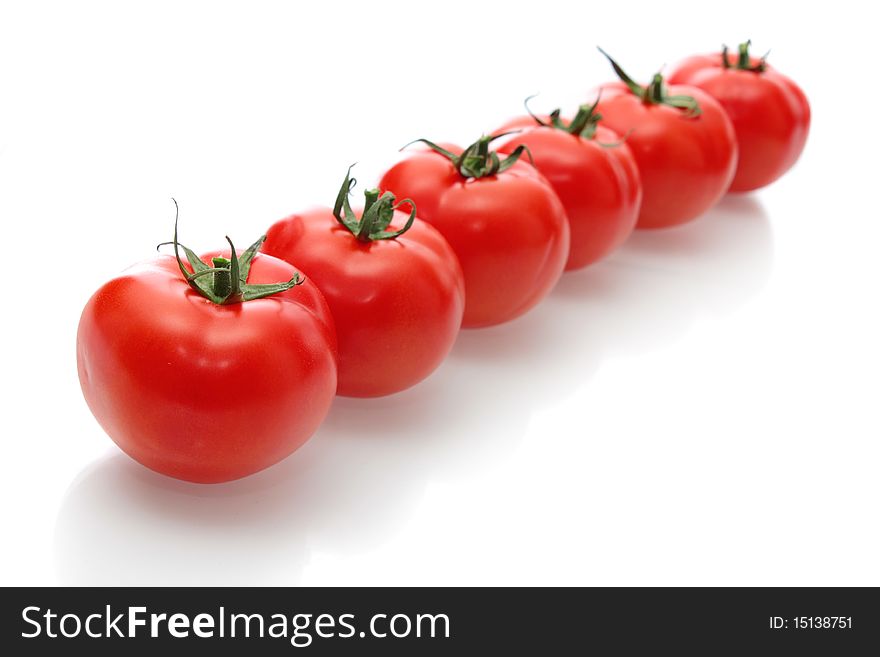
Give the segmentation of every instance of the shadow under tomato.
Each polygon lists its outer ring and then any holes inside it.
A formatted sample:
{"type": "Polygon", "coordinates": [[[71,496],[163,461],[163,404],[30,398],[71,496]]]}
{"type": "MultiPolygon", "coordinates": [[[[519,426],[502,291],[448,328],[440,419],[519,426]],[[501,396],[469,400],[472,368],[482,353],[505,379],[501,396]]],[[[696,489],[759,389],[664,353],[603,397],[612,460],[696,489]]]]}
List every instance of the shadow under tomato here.
{"type": "Polygon", "coordinates": [[[306,445],[280,464],[240,481],[208,486],[176,481],[152,472],[118,453],[93,463],[77,477],[66,494],[56,522],[55,547],[57,573],[62,584],[107,585],[177,584],[182,585],[297,584],[313,549],[355,553],[382,544],[411,518],[426,487],[432,482],[481,471],[504,459],[523,437],[529,414],[528,408],[505,409],[505,402],[456,383],[460,374],[443,365],[429,380],[396,396],[376,399],[337,398],[324,425],[306,445]]]}
{"type": "Polygon", "coordinates": [[[117,452],[91,464],[76,478],[66,494],[56,522],[55,537],[55,559],[58,578],[63,585],[103,585],[126,586],[149,585],[200,585],[216,582],[231,585],[248,583],[271,584],[272,579],[289,577],[285,569],[297,568],[305,553],[305,545],[292,535],[279,542],[278,530],[266,532],[269,517],[285,521],[270,477],[255,477],[225,485],[203,486],[177,481],[149,471],[122,454],[117,452]]]}
{"type": "Polygon", "coordinates": [[[682,336],[696,320],[731,313],[760,291],[768,279],[773,265],[773,245],[772,232],[766,213],[758,200],[751,197],[728,197],[704,216],[690,224],[668,230],[638,231],[603,266],[600,277],[587,281],[588,270],[570,278],[556,289],[555,300],[589,306],[594,321],[585,324],[586,336],[601,340],[605,346],[603,353],[644,351],[663,345],[682,336]]]}
{"type": "Polygon", "coordinates": [[[682,336],[697,319],[730,313],[760,291],[773,267],[772,235],[765,212],[755,197],[730,197],[693,224],[665,231],[637,232],[613,258],[585,270],[565,275],[550,297],[524,317],[499,327],[463,331],[450,357],[430,378],[406,392],[379,399],[337,398],[326,421],[313,439],[283,463],[240,481],[211,486],[185,484],[151,472],[118,453],[93,463],[74,480],[64,499],[56,524],[55,551],[58,577],[63,584],[160,585],[297,584],[314,551],[356,555],[378,547],[407,526],[429,484],[477,476],[504,461],[519,448],[534,413],[551,406],[588,383],[605,358],[653,349],[682,336]]]}
{"type": "Polygon", "coordinates": [[[535,409],[550,406],[588,381],[604,359],[620,353],[630,355],[656,348],[681,337],[698,319],[732,312],[761,290],[773,269],[773,233],[761,202],[751,196],[727,196],[706,215],[687,225],[667,230],[637,231],[611,258],[585,269],[565,274],[550,296],[528,315],[504,326],[462,332],[450,358],[457,364],[469,363],[475,376],[490,377],[514,403],[524,403],[535,409]]]}

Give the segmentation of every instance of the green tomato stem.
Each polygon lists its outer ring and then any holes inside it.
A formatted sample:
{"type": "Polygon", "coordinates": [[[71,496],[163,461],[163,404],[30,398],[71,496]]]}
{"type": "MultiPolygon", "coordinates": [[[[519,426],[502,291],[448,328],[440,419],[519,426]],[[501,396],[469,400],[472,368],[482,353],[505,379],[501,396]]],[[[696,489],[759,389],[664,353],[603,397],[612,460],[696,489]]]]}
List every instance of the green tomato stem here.
{"type": "Polygon", "coordinates": [[[337,221],[362,242],[393,239],[401,235],[411,228],[416,216],[416,205],[409,199],[404,199],[398,202],[394,194],[388,191],[382,193],[376,188],[365,191],[365,207],[359,219],[350,205],[349,195],[356,181],[351,176],[351,167],[349,167],[333,208],[333,214],[337,221]],[[409,218],[403,227],[398,230],[390,231],[388,229],[394,217],[394,212],[402,205],[410,205],[409,218]]]}
{"type": "Polygon", "coordinates": [[[684,95],[669,95],[662,76],[659,72],[654,75],[649,85],[643,86],[634,81],[610,55],[600,48],[597,49],[606,57],[620,80],[626,85],[630,92],[641,99],[647,105],[663,105],[684,111],[685,115],[692,118],[702,113],[695,98],[684,95]]]}
{"type": "Polygon", "coordinates": [[[735,66],[731,64],[729,56],[729,49],[725,44],[722,48],[722,56],[721,54],[722,67],[726,69],[734,68],[737,70],[747,71],[755,73],[763,73],[766,69],[766,59],[769,54],[769,52],[764,55],[755,65],[751,65],[751,60],[749,50],[752,41],[748,40],[739,44],[737,49],[738,53],[737,61],[735,66]]]}
{"type": "Polygon", "coordinates": [[[176,200],[172,199],[176,209],[174,226],[173,241],[157,245],[157,249],[166,244],[173,245],[175,258],[182,276],[190,288],[213,303],[219,305],[230,305],[263,298],[284,292],[302,283],[304,279],[297,271],[288,281],[264,284],[251,284],[247,281],[253,259],[266,239],[264,234],[239,256],[231,240],[227,237],[232,258],[216,257],[212,258],[213,267],[209,267],[196,253],[178,241],[178,230],[179,208],[176,200]],[[181,249],[193,272],[187,269],[181,256],[181,249]]]}
{"type": "Polygon", "coordinates": [[[213,257],[212,262],[214,269],[213,273],[212,288],[213,292],[216,296],[224,299],[230,294],[232,285],[231,284],[230,260],[223,257],[213,257]]]}

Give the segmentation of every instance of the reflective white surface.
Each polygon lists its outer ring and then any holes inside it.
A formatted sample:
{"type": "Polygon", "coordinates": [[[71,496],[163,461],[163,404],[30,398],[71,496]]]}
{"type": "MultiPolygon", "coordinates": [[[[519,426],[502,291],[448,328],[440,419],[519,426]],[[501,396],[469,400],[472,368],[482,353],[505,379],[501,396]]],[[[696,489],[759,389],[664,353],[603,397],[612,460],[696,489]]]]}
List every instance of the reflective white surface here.
{"type": "MultiPolygon", "coordinates": [[[[878,449],[878,237],[875,148],[873,87],[841,117],[839,89],[853,73],[830,67],[809,41],[810,27],[823,25],[818,12],[799,16],[797,35],[784,8],[725,13],[726,31],[704,3],[687,3],[662,41],[650,27],[653,7],[605,9],[600,26],[473,3],[432,19],[442,34],[504,13],[508,34],[533,29],[532,52],[509,51],[498,63],[461,68],[460,55],[405,34],[423,26],[418,8],[379,5],[369,12],[354,6],[342,27],[325,8],[298,16],[283,5],[264,5],[254,14],[157,6],[140,18],[109,5],[0,19],[0,56],[20,64],[0,74],[15,101],[0,108],[0,207],[14,276],[3,310],[4,540],[0,584],[880,584],[878,449]],[[332,199],[348,163],[359,159],[364,189],[399,145],[417,136],[467,139],[518,111],[521,97],[540,88],[548,103],[576,103],[575,71],[586,89],[610,76],[592,44],[606,44],[638,74],[649,74],[653,65],[744,36],[774,47],[774,62],[802,82],[814,105],[813,131],[803,161],[781,182],[756,194],[730,197],[698,221],[676,230],[638,233],[608,261],[565,277],[550,297],[530,314],[505,326],[463,332],[451,356],[431,378],[403,394],[376,400],[337,399],[325,424],[305,447],[275,468],[230,485],[197,486],[154,475],[119,453],[92,418],[78,390],[73,346],[79,310],[99,283],[168,237],[173,193],[182,205],[181,228],[187,245],[208,249],[227,233],[244,243],[283,212],[332,199]],[[383,23],[391,35],[354,56],[325,44],[359,39],[383,23]],[[405,90],[375,94],[372,85],[385,72],[405,90]],[[552,65],[534,58],[557,47],[552,65]],[[632,13],[646,17],[634,27],[621,19],[632,13]],[[486,90],[478,80],[488,73],[497,77],[486,90]],[[199,31],[206,15],[214,28],[199,31]]],[[[825,31],[824,54],[860,40],[842,29],[825,31]]],[[[833,21],[867,32],[846,4],[833,21]]]]}

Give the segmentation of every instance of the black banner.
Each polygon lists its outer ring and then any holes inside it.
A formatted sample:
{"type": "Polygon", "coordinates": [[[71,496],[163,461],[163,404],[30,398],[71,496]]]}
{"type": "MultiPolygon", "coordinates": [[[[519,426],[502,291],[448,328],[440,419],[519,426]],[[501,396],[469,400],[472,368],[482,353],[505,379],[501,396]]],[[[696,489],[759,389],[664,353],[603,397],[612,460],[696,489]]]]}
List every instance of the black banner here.
{"type": "Polygon", "coordinates": [[[390,655],[445,655],[484,648],[491,654],[583,654],[600,649],[607,654],[717,654],[739,649],[743,654],[856,655],[880,648],[880,599],[877,589],[863,588],[669,588],[580,589],[516,588],[485,589],[363,588],[312,589],[308,588],[205,588],[201,589],[37,588],[2,590],[0,647],[6,655],[57,654],[73,649],[91,655],[117,655],[146,648],[164,655],[288,654],[335,655],[371,653],[390,655]]]}

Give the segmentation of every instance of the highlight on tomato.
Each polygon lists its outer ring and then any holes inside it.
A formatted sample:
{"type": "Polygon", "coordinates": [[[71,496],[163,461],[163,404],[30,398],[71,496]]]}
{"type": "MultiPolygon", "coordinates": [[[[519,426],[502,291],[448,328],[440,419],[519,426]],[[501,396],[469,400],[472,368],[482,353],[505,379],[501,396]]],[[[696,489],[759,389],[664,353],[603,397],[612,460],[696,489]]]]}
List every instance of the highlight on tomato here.
{"type": "Polygon", "coordinates": [[[643,190],[643,196],[637,228],[662,228],[682,224],[697,218],[714,205],[729,188],[736,168],[737,148],[733,125],[721,105],[707,93],[693,86],[668,85],[660,73],[655,74],[648,85],[636,83],[606,52],[600,50],[608,59],[619,78],[618,82],[601,85],[596,109],[602,114],[603,124],[624,136],[639,168],[643,190]]]}
{"type": "Polygon", "coordinates": [[[500,135],[482,137],[466,148],[420,140],[428,148],[414,151],[383,174],[379,184],[380,189],[409,197],[418,205],[420,218],[434,226],[448,241],[461,264],[465,282],[464,327],[480,327],[503,323],[524,314],[548,294],[560,277],[568,257],[570,240],[569,227],[564,208],[549,182],[533,166],[519,159],[526,149],[520,145],[504,158],[489,147],[500,135]]]}
{"type": "Polygon", "coordinates": [[[398,202],[393,193],[366,189],[364,206],[359,218],[348,201],[355,181],[348,170],[333,208],[315,208],[283,218],[269,228],[263,251],[298,265],[323,292],[335,320],[339,344],[338,395],[372,398],[405,390],[424,379],[438,367],[452,347],[460,329],[465,300],[464,277],[454,251],[438,231],[418,218],[416,206],[409,198],[398,202]],[[398,209],[408,205],[408,214],[398,209]]]}
{"type": "Polygon", "coordinates": [[[670,83],[689,85],[701,89],[719,102],[732,121],[739,149],[739,161],[729,190],[735,192],[750,191],[767,185],[778,179],[796,163],[804,148],[809,131],[811,114],[807,97],[796,83],[769,65],[765,57],[755,58],[749,54],[750,40],[738,45],[738,55],[732,58],[725,45],[720,53],[689,57],[674,67],[669,76],[670,83]]]}
{"type": "Polygon", "coordinates": [[[530,111],[526,100],[527,115],[506,122],[496,133],[522,128],[521,132],[512,135],[498,150],[509,154],[519,145],[525,146],[531,155],[533,164],[549,182],[563,204],[571,232],[570,249],[565,270],[575,270],[597,262],[622,244],[635,228],[642,197],[641,181],[633,154],[618,134],[603,125],[595,104],[580,106],[572,120],[563,120],[559,108],[543,118],[530,111]]]}
{"type": "Polygon", "coordinates": [[[162,255],[135,265],[101,286],[85,305],[77,332],[77,367],[85,401],[102,427],[124,452],[148,468],[178,479],[203,483],[225,482],[255,473],[287,457],[312,435],[327,414],[336,389],[336,342],[332,316],[319,290],[290,264],[259,252],[263,237],[239,255],[228,237],[229,249],[199,256],[178,242],[176,219],[172,255],[162,255]]]}

